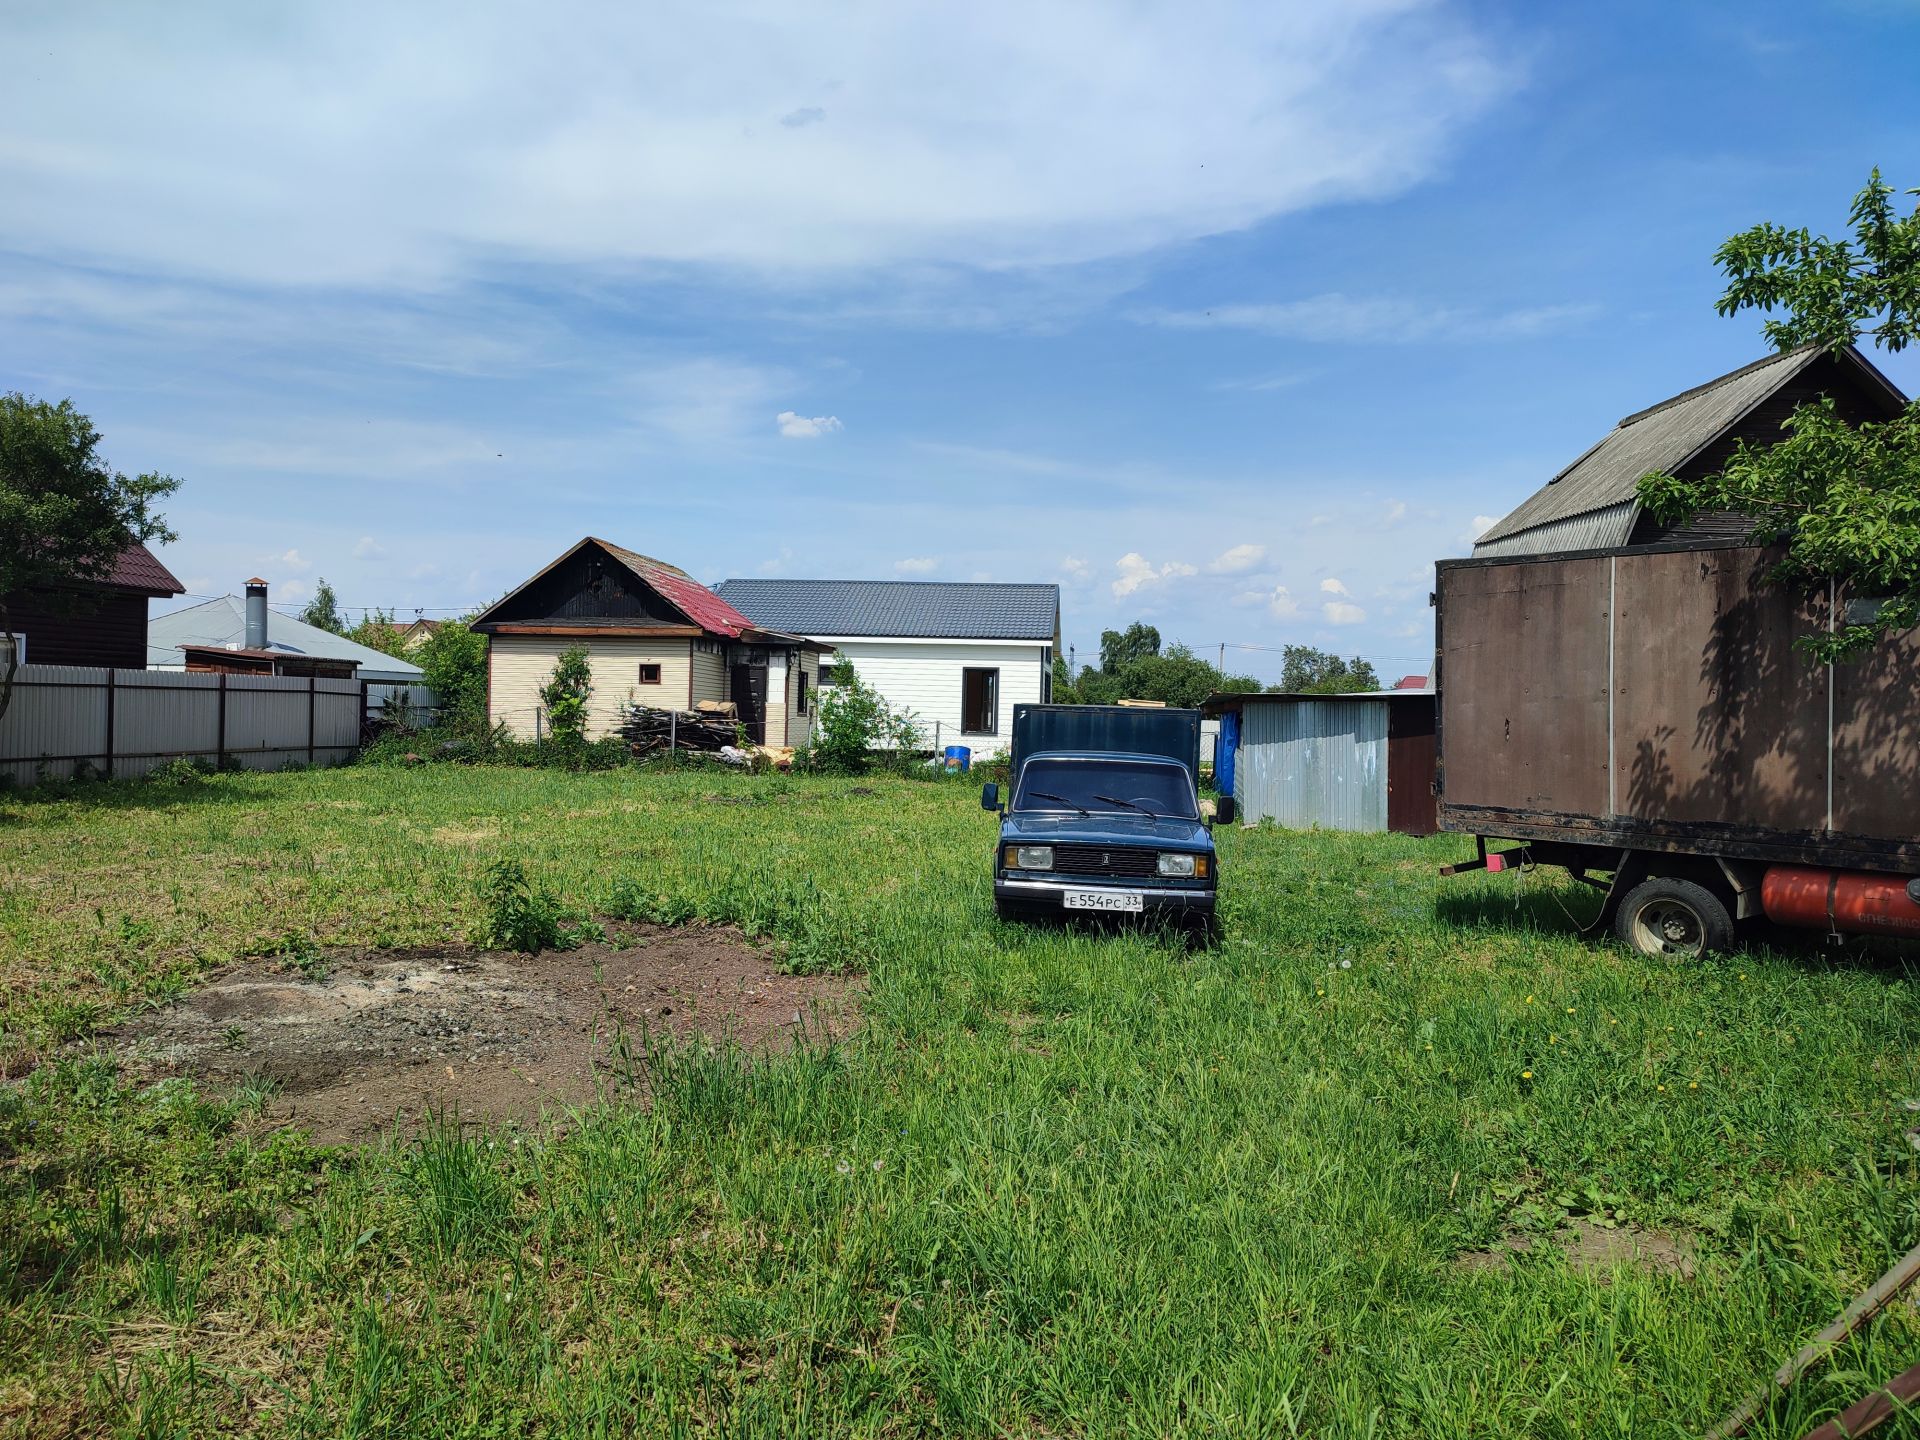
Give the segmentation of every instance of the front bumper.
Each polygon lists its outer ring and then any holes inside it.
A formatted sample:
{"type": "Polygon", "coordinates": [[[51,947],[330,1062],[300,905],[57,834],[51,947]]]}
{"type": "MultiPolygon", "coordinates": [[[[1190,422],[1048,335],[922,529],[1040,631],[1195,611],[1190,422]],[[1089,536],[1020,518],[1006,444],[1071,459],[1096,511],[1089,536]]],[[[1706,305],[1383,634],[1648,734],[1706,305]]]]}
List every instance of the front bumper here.
{"type": "Polygon", "coordinates": [[[1000,908],[1040,917],[1107,915],[1119,919],[1113,912],[1067,911],[1064,905],[1064,892],[1109,889],[1142,894],[1144,917],[1211,919],[1216,911],[1216,891],[1210,888],[1188,888],[1118,885],[1056,879],[1040,880],[1017,880],[995,877],[994,896],[1000,908]]]}

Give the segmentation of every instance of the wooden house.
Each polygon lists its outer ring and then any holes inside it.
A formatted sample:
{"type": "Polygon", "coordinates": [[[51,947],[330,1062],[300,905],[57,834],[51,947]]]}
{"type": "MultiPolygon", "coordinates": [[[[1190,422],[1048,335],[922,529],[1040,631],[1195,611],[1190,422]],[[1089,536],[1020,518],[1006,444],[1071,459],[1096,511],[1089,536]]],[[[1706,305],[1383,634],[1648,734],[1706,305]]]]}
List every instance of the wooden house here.
{"type": "Polygon", "coordinates": [[[593,678],[586,733],[595,739],[616,732],[630,704],[686,711],[705,701],[734,703],[750,740],[775,747],[805,744],[812,738],[820,655],[830,648],[805,637],[760,627],[678,567],[589,536],[475,618],[471,628],[489,635],[488,718],[522,737],[538,737],[546,727],[540,695],[563,651],[578,644],[587,650],[593,678]]]}
{"type": "Polygon", "coordinates": [[[5,596],[8,635],[0,635],[0,662],[4,661],[9,642],[18,646],[22,663],[144,669],[148,661],[148,601],[180,595],[184,587],[144,545],[134,543],[121,552],[107,580],[16,592],[5,596]]]}

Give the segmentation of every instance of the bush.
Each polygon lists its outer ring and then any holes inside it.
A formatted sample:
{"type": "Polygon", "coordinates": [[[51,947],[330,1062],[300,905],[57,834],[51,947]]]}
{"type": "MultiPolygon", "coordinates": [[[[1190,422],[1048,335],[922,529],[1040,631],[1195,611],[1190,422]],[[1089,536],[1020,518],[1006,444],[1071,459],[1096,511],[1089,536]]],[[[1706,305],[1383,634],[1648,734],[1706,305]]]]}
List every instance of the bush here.
{"type": "Polygon", "coordinates": [[[546,950],[572,950],[586,939],[599,937],[600,929],[564,907],[555,893],[531,881],[520,862],[508,859],[490,865],[481,893],[487,911],[478,939],[483,946],[509,948],[529,955],[546,950]]]}
{"type": "Polygon", "coordinates": [[[151,783],[159,785],[186,786],[198,785],[215,772],[213,766],[202,758],[179,756],[147,772],[146,779],[151,783]]]}
{"type": "Polygon", "coordinates": [[[890,746],[893,763],[900,764],[920,748],[922,742],[916,717],[910,711],[896,711],[859,676],[851,664],[843,661],[836,668],[832,689],[820,690],[814,743],[807,748],[804,766],[797,751],[795,767],[841,774],[860,774],[872,764],[876,747],[890,746]]]}
{"type": "Polygon", "coordinates": [[[588,703],[593,692],[593,681],[589,653],[584,645],[573,645],[563,651],[557,660],[550,679],[539,691],[553,739],[564,745],[583,744],[588,714],[588,703]]]}

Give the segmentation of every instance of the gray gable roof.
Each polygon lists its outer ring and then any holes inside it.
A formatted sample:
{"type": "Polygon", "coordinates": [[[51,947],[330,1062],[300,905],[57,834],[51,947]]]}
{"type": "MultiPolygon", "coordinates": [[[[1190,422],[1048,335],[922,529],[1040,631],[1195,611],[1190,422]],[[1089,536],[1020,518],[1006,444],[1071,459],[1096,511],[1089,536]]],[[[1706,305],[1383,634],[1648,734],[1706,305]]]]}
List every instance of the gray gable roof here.
{"type": "MultiPolygon", "coordinates": [[[[245,602],[229,594],[151,618],[148,627],[148,668],[183,668],[186,659],[179,646],[189,644],[234,649],[245,643],[245,602]]],[[[421,683],[425,675],[420,667],[276,611],[268,610],[266,648],[299,655],[357,661],[361,667],[356,678],[378,682],[421,683]]]]}
{"type": "Polygon", "coordinates": [[[1059,624],[1059,588],[1052,584],[730,579],[716,586],[714,591],[760,627],[808,636],[849,636],[1054,641],[1059,624]]]}
{"type": "MultiPolygon", "coordinates": [[[[1478,539],[1476,553],[1518,553],[1538,548],[1563,549],[1624,543],[1637,510],[1637,482],[1650,471],[1676,471],[1826,354],[1816,346],[1767,357],[1622,419],[1613,430],[1478,539]]],[[[1884,389],[1895,404],[1905,399],[1857,350],[1849,347],[1833,352],[1841,364],[1855,366],[1862,382],[1884,389]]]]}
{"type": "Polygon", "coordinates": [[[1639,480],[1649,472],[1674,469],[1819,356],[1818,350],[1809,349],[1767,358],[1621,420],[1612,431],[1482,536],[1479,544],[1487,544],[1542,525],[1633,501],[1639,480]]]}

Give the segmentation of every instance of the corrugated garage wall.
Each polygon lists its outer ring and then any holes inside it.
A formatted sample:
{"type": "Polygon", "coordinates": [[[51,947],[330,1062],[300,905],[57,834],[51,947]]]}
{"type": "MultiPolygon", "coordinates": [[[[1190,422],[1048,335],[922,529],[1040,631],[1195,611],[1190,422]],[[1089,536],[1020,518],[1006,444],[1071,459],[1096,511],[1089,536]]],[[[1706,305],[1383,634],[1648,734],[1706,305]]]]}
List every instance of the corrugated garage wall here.
{"type": "Polygon", "coordinates": [[[1287,828],[1380,832],[1388,828],[1387,763],[1388,705],[1375,701],[1349,699],[1250,701],[1243,708],[1236,788],[1243,824],[1269,819],[1287,828]]]}

